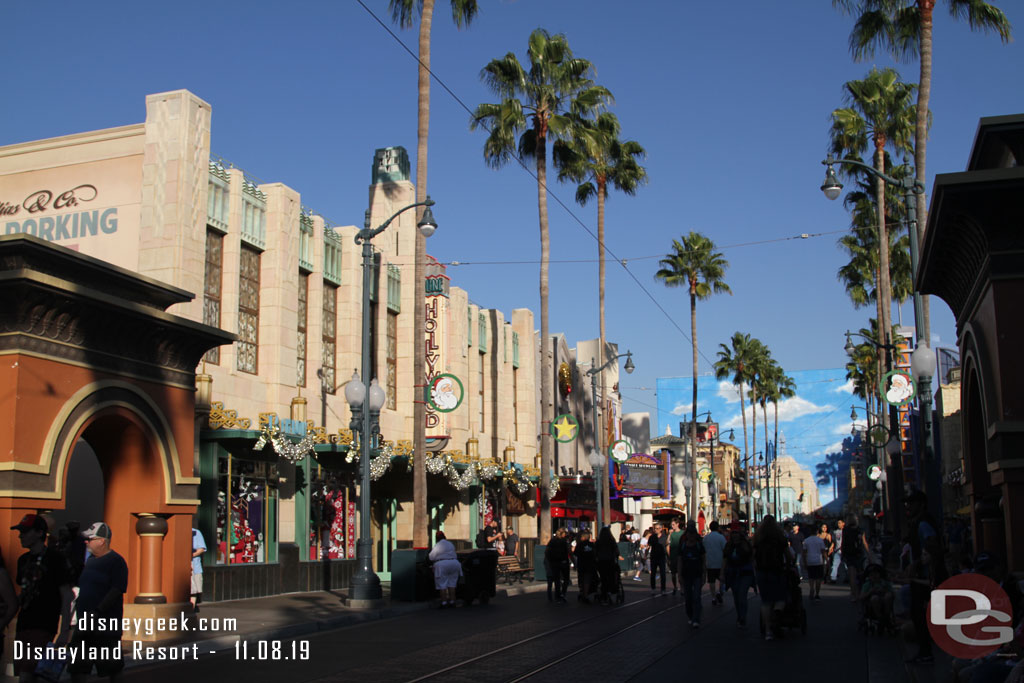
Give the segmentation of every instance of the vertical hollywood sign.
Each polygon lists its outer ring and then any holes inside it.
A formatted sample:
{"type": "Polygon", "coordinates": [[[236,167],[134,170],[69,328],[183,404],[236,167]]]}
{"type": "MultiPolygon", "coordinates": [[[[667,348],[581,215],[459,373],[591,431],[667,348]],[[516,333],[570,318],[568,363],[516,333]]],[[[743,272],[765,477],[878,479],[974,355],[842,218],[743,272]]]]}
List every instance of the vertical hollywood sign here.
{"type": "MultiPolygon", "coordinates": [[[[447,302],[449,290],[449,279],[445,272],[445,267],[428,255],[425,283],[425,375],[424,385],[428,386],[433,379],[446,371],[446,338],[448,309],[447,302]]],[[[446,425],[442,415],[434,410],[427,404],[425,412],[425,420],[426,434],[427,438],[447,436],[446,425]]]]}

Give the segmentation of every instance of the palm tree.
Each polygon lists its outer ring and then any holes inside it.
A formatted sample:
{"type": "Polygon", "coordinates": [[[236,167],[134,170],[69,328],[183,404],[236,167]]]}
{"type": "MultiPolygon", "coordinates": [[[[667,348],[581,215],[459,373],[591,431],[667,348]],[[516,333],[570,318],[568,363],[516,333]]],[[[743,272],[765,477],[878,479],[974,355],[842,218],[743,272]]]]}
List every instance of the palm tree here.
{"type": "Polygon", "coordinates": [[[542,28],[531,32],[528,43],[529,70],[524,69],[514,54],[510,53],[487,64],[481,74],[483,81],[502,100],[497,103],[479,105],[471,117],[471,130],[483,126],[489,133],[484,145],[484,162],[493,167],[501,167],[514,157],[535,160],[536,169],[541,248],[540,285],[541,343],[541,485],[540,542],[545,545],[550,536],[550,506],[547,498],[551,472],[552,438],[547,429],[553,418],[553,373],[549,334],[548,299],[549,238],[547,203],[547,145],[549,140],[570,139],[578,125],[578,120],[598,113],[613,98],[607,89],[594,84],[590,77],[593,67],[589,61],[573,57],[565,35],[552,36],[542,28]]]}
{"type": "MultiPolygon", "coordinates": [[[[638,187],[647,182],[646,170],[638,162],[646,156],[644,148],[637,142],[619,140],[620,125],[616,116],[609,112],[601,112],[593,122],[582,118],[572,140],[558,140],[552,145],[553,159],[559,170],[558,178],[578,183],[576,201],[584,207],[591,198],[597,198],[599,275],[599,364],[606,362],[605,292],[605,206],[609,185],[628,195],[634,195],[638,187]]],[[[595,429],[595,447],[602,453],[605,445],[598,438],[599,431],[595,429]]],[[[602,373],[601,396],[607,394],[602,373]]],[[[601,508],[607,512],[610,508],[606,498],[601,508]]],[[[602,495],[608,495],[606,488],[602,495]]]]}
{"type": "MultiPolygon", "coordinates": [[[[886,169],[886,146],[898,151],[909,152],[914,118],[916,114],[912,99],[916,86],[900,82],[898,73],[890,68],[881,71],[874,67],[865,79],[848,81],[844,86],[848,107],[834,110],[831,116],[830,145],[832,154],[842,157],[850,156],[859,159],[872,145],[874,153],[874,168],[883,174],[886,169]]],[[[891,290],[888,248],[889,242],[886,224],[885,182],[880,178],[875,178],[879,255],[879,287],[883,329],[888,330],[891,325],[891,290]]],[[[844,167],[843,174],[851,175],[844,167]]]]}
{"type": "Polygon", "coordinates": [[[746,415],[744,405],[744,385],[750,383],[750,370],[749,365],[753,356],[753,347],[750,335],[736,331],[731,339],[731,347],[721,344],[718,353],[718,359],[714,365],[716,379],[727,379],[731,373],[733,384],[738,387],[744,438],[743,451],[744,455],[747,501],[747,509],[748,521],[752,519],[750,493],[750,464],[748,459],[746,415]]]}
{"type": "Polygon", "coordinates": [[[673,251],[660,261],[661,267],[654,276],[670,287],[686,286],[689,291],[691,326],[692,364],[692,397],[691,442],[694,456],[691,460],[691,489],[688,493],[688,519],[695,520],[697,483],[696,472],[696,445],[697,441],[696,420],[698,404],[698,354],[696,304],[698,300],[706,300],[714,293],[732,293],[723,279],[725,270],[729,267],[728,261],[717,251],[714,242],[702,234],[692,231],[681,241],[673,240],[673,251]]]}
{"type": "MultiPolygon", "coordinates": [[[[897,57],[920,57],[920,74],[916,110],[914,151],[916,180],[922,187],[926,186],[926,153],[932,73],[933,30],[933,14],[936,0],[833,0],[833,5],[859,15],[850,36],[850,48],[855,59],[859,61],[873,56],[877,47],[887,48],[897,57]]],[[[995,32],[1004,43],[1010,43],[1012,27],[1006,15],[993,4],[979,0],[947,0],[950,15],[956,19],[966,19],[971,29],[995,32]]],[[[917,195],[917,228],[919,245],[924,243],[924,232],[927,221],[927,198],[924,192],[917,195]]],[[[929,297],[923,296],[923,305],[923,336],[930,344],[930,324],[929,297]]]]}
{"type": "MultiPolygon", "coordinates": [[[[770,352],[759,339],[753,338],[750,344],[750,358],[748,362],[750,391],[749,395],[752,418],[751,450],[756,447],[756,410],[760,394],[764,387],[765,375],[769,372],[770,352]]],[[[766,457],[766,451],[762,451],[762,457],[766,457]]]]}
{"type": "Polygon", "coordinates": [[[825,456],[825,461],[816,464],[816,483],[820,486],[826,486],[831,484],[833,491],[833,501],[838,497],[838,482],[842,453],[830,453],[825,456]]]}
{"type": "MultiPolygon", "coordinates": [[[[416,202],[424,202],[427,195],[427,171],[430,100],[431,31],[435,0],[388,0],[393,22],[404,28],[412,28],[414,9],[420,13],[417,121],[416,202]]],[[[426,425],[425,404],[418,395],[413,402],[414,432],[414,453],[418,455],[414,463],[413,548],[429,547],[429,517],[427,512],[426,425]]],[[[423,301],[426,257],[425,238],[416,230],[415,235],[413,285],[416,304],[414,308],[414,342],[413,373],[416,385],[426,382],[425,347],[423,340],[425,333],[426,313],[423,301]]],[[[451,0],[452,18],[458,28],[469,25],[478,11],[478,0],[451,0]]],[[[417,221],[421,218],[424,207],[417,207],[417,221]]]]}
{"type": "MultiPolygon", "coordinates": [[[[786,375],[781,367],[777,367],[777,375],[774,384],[774,391],[771,397],[774,409],[774,441],[776,453],[776,458],[779,441],[778,416],[778,404],[780,400],[787,398],[793,398],[796,394],[796,384],[792,377],[786,375]]],[[[776,511],[778,508],[779,503],[778,496],[778,490],[776,487],[775,492],[775,497],[776,511]]]]}

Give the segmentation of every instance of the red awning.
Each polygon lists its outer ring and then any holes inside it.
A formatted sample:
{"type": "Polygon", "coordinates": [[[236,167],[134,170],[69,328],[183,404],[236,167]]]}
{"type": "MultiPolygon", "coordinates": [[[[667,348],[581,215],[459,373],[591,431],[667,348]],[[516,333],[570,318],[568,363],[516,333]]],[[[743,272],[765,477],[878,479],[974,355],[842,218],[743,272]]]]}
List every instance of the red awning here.
{"type": "Polygon", "coordinates": [[[634,518],[632,515],[623,513],[615,509],[611,509],[611,522],[619,522],[630,521],[634,518]]]}

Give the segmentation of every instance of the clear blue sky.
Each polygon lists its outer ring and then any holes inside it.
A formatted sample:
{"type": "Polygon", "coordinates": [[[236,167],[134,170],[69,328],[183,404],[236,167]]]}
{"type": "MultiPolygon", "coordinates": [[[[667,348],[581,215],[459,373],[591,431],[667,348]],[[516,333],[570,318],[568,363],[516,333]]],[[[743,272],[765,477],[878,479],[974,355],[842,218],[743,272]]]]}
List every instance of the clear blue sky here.
{"type": "MultiPolygon", "coordinates": [[[[843,330],[863,327],[874,309],[854,310],[835,276],[845,257],[835,244],[849,220],[840,202],[827,202],[820,193],[830,111],[842,104],[842,84],[865,75],[873,63],[853,63],[846,45],[852,18],[837,13],[826,0],[613,3],[600,0],[481,1],[481,12],[469,30],[455,31],[445,0],[438,0],[433,39],[433,70],[467,107],[495,100],[478,78],[485,63],[512,50],[524,62],[527,36],[537,27],[566,35],[575,53],[596,65],[596,80],[613,91],[624,136],[645,145],[650,183],[633,198],[613,195],[608,204],[608,338],[633,351],[637,370],[621,382],[626,411],[656,411],[655,378],[690,375],[689,312],[684,292],[657,284],[652,275],[673,239],[694,229],[714,238],[730,264],[726,278],[734,293],[698,305],[701,372],[708,372],[719,344],[739,329],[763,340],[787,371],[836,368],[845,363],[843,330]],[[632,278],[615,260],[625,259],[632,278]]],[[[0,145],[144,121],[145,94],[186,87],[213,106],[212,151],[265,182],[283,182],[301,192],[303,203],[338,224],[362,224],[374,148],[401,144],[416,154],[416,63],[358,2],[179,2],[155,4],[115,1],[85,5],[7,2],[0,15],[8,30],[0,44],[0,59],[8,66],[0,124],[0,145]]],[[[539,241],[535,181],[515,164],[497,172],[482,163],[483,131],[469,132],[469,113],[437,83],[433,85],[429,189],[440,226],[427,249],[440,260],[467,263],[449,268],[451,279],[483,307],[539,309],[538,280],[539,241]]],[[[1020,88],[1024,57],[1020,40],[1009,45],[950,20],[941,1],[936,12],[932,131],[928,151],[928,190],[936,173],[963,171],[979,117],[1024,112],[1020,88]]],[[[596,207],[575,205],[573,187],[552,187],[572,213],[551,202],[552,258],[588,261],[552,264],[551,331],[565,333],[570,342],[598,336],[596,242],[577,219],[596,234],[596,207]]],[[[955,344],[954,320],[945,303],[933,299],[933,333],[943,345],[955,344]]],[[[1024,28],[1024,5],[1000,0],[1019,34],[1024,28]]],[[[390,27],[386,0],[365,0],[367,6],[390,27]]],[[[905,80],[917,82],[917,63],[899,66],[905,80]]],[[[415,53],[416,31],[395,31],[415,53]]]]}

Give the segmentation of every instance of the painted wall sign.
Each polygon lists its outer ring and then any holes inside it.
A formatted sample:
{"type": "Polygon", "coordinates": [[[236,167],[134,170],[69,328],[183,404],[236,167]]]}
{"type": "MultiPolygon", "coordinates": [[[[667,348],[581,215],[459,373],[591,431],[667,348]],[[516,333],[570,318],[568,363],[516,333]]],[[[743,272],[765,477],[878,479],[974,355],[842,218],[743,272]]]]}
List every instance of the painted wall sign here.
{"type": "Polygon", "coordinates": [[[453,411],[462,403],[464,396],[464,388],[458,377],[449,373],[436,375],[426,386],[426,402],[435,411],[442,413],[448,413],[453,411]]]}

